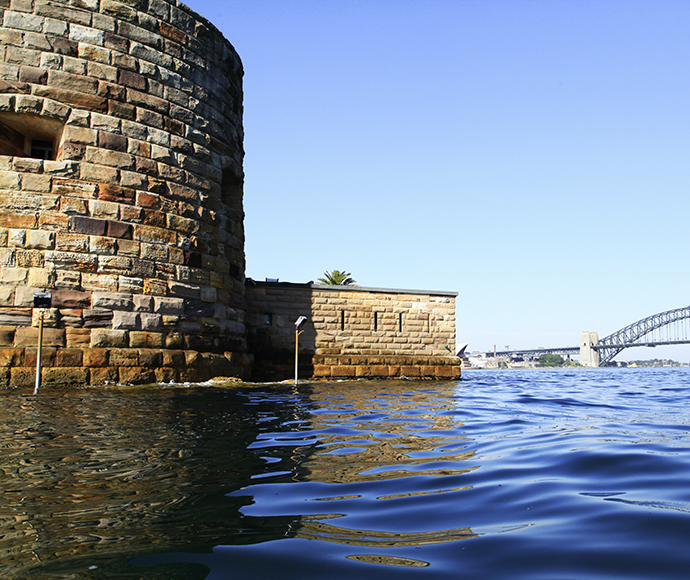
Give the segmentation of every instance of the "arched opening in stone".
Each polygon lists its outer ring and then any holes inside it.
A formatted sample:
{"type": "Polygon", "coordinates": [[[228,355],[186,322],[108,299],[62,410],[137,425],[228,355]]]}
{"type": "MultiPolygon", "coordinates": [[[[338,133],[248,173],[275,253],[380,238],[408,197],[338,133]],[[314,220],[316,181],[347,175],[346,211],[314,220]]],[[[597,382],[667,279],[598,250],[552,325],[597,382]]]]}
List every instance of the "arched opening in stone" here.
{"type": "Polygon", "coordinates": [[[4,155],[20,157],[29,157],[41,159],[59,159],[63,129],[63,124],[56,120],[30,114],[20,114],[4,112],[0,112],[0,155],[4,155]]]}

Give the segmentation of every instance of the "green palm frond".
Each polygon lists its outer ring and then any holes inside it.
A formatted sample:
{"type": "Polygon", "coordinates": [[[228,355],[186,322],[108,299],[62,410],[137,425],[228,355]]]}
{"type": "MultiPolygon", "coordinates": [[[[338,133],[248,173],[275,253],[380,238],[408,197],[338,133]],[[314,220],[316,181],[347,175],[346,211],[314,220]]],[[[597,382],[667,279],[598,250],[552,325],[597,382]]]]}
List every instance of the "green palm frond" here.
{"type": "Polygon", "coordinates": [[[338,270],[334,270],[330,272],[326,271],[323,277],[319,278],[318,281],[320,284],[327,285],[355,285],[356,281],[352,278],[350,273],[343,271],[338,270]]]}

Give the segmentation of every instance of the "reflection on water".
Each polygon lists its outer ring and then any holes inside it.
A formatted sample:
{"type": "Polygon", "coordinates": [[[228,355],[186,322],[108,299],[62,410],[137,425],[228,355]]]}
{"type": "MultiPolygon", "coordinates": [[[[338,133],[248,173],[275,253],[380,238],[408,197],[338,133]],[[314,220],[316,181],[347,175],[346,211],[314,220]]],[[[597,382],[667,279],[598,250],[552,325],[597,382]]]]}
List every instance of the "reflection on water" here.
{"type": "MultiPolygon", "coordinates": [[[[43,391],[38,397],[7,390],[0,394],[0,472],[3,500],[0,510],[0,558],[6,577],[62,578],[64,574],[80,574],[74,577],[98,577],[98,571],[122,568],[134,554],[175,549],[207,549],[234,532],[244,498],[226,498],[226,493],[248,483],[252,474],[261,473],[266,463],[246,448],[259,432],[257,416],[269,414],[281,423],[299,419],[299,407],[281,405],[276,401],[249,407],[244,397],[232,392],[215,389],[90,389],[56,392],[43,391]]],[[[287,527],[296,518],[278,518],[287,527]]],[[[258,532],[264,540],[274,536],[258,532]]],[[[178,577],[189,577],[184,569],[178,577]]]]}
{"type": "Polygon", "coordinates": [[[0,390],[0,564],[3,578],[284,579],[398,578],[409,573],[444,578],[685,578],[690,562],[685,546],[690,539],[690,451],[687,413],[690,372],[680,371],[521,371],[468,373],[461,383],[366,382],[221,388],[203,387],[154,387],[45,391],[36,397],[26,391],[0,390]]]}

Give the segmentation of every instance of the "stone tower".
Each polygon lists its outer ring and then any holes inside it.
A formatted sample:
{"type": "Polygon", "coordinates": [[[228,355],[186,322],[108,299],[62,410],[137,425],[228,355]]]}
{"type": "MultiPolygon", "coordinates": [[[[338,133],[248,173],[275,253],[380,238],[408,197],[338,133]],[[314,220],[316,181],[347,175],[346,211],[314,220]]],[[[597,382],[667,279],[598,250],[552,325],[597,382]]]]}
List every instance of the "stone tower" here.
{"type": "Polygon", "coordinates": [[[215,375],[246,376],[251,357],[246,353],[244,290],[242,63],[233,48],[209,22],[176,0],[0,0],[0,367],[0,385],[32,385],[36,357],[38,309],[33,307],[34,292],[51,292],[53,302],[44,315],[44,380],[45,384],[202,380],[215,375]]]}

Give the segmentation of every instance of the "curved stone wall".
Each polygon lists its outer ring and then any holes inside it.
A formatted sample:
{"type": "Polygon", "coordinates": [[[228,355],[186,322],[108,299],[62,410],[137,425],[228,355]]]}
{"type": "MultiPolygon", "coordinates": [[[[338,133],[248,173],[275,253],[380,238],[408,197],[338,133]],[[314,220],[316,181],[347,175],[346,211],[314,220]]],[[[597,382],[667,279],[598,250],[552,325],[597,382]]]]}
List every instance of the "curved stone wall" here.
{"type": "Polygon", "coordinates": [[[244,312],[243,152],[241,62],[233,48],[209,22],[175,0],[0,0],[0,302],[0,384],[30,384],[34,377],[39,309],[32,308],[34,292],[52,292],[52,307],[45,312],[44,353],[46,383],[135,383],[176,380],[198,380],[221,374],[245,375],[250,359],[246,352],[244,312]]]}

